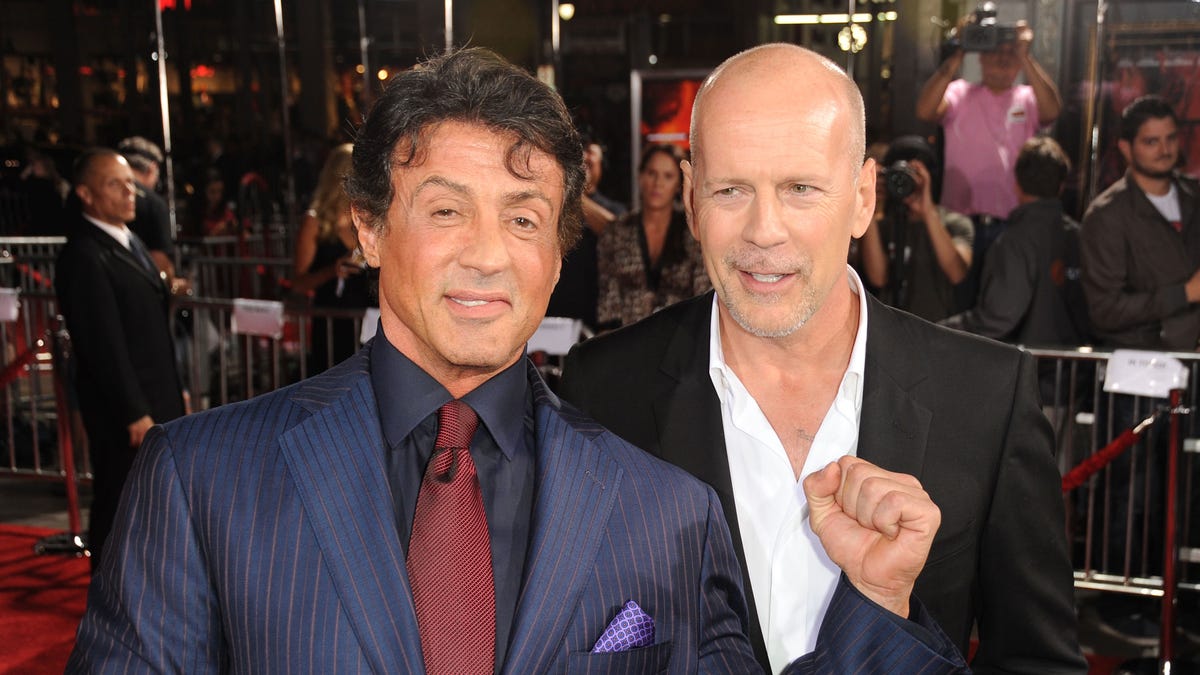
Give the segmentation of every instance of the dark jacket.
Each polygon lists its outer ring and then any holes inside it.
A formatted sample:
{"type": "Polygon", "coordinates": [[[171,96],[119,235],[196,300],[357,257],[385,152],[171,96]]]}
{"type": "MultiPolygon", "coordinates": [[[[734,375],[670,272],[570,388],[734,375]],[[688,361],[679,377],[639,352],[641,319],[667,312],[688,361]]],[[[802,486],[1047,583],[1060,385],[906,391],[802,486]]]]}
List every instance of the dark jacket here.
{"type": "Polygon", "coordinates": [[[1081,237],[1084,288],[1090,317],[1098,341],[1106,346],[1161,350],[1194,351],[1200,338],[1200,307],[1187,303],[1184,285],[1200,265],[1200,187],[1195,180],[1182,176],[1175,178],[1180,200],[1182,231],[1177,231],[1164,219],[1128,173],[1093,200],[1083,219],[1081,237]]]}
{"type": "Polygon", "coordinates": [[[1029,346],[1077,346],[1087,342],[1086,308],[1082,304],[1080,276],[1079,225],[1063,213],[1061,202],[1056,199],[1043,199],[1020,206],[1011,213],[1006,230],[990,250],[984,264],[979,300],[972,309],[944,320],[943,325],[1007,342],[1029,346]]]}
{"type": "MultiPolygon", "coordinates": [[[[1078,648],[1071,569],[1067,553],[1059,473],[1054,461],[1052,431],[1037,403],[1033,359],[1006,345],[940,328],[868,298],[867,344],[858,456],[888,470],[915,475],[940,509],[943,520],[914,593],[965,654],[975,621],[980,625],[980,646],[971,668],[977,673],[1085,673],[1087,668],[1078,648]]],[[[580,344],[568,355],[561,388],[564,397],[626,440],[682,467],[714,487],[721,500],[744,572],[745,561],[724,438],[720,403],[708,373],[712,292],[666,309],[634,325],[580,344]]],[[[751,640],[761,663],[768,663],[749,578],[745,578],[751,640]]]]}

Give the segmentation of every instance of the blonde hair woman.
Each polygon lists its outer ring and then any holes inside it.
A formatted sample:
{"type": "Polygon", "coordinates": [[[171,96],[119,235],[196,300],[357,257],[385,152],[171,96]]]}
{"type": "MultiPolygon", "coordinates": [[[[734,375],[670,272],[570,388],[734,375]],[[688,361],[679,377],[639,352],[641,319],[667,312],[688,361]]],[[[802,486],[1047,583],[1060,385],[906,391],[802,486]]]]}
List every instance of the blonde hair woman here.
{"type": "MultiPolygon", "coordinates": [[[[343,190],[343,179],[350,171],[352,144],[342,144],[332,150],[321,171],[311,204],[302,221],[296,238],[292,291],[311,295],[313,307],[362,308],[372,303],[361,258],[355,255],[357,240],[350,213],[349,201],[343,190]]],[[[353,354],[359,346],[353,319],[332,319],[313,318],[309,374],[320,372],[353,354]]]]}

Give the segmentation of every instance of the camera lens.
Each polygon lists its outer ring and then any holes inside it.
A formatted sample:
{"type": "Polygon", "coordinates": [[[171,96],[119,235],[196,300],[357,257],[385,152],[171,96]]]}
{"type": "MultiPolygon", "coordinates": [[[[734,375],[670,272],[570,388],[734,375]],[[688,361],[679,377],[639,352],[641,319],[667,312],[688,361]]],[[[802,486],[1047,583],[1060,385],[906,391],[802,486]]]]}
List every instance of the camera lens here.
{"type": "Polygon", "coordinates": [[[915,175],[907,161],[899,160],[888,166],[884,172],[884,179],[886,194],[892,199],[904,199],[913,193],[916,188],[915,175]]]}

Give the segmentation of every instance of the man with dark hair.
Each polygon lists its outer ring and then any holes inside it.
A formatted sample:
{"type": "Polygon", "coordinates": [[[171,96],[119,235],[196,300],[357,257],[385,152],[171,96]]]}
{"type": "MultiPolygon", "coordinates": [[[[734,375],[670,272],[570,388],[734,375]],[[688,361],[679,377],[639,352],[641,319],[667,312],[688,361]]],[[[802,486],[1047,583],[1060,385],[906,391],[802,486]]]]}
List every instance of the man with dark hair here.
{"type": "Polygon", "coordinates": [[[126,478],[146,432],[154,425],[183,415],[184,409],[169,324],[169,292],[140,239],[124,225],[134,217],[136,184],[127,160],[113,150],[97,148],[85,151],[76,161],[75,190],[82,211],[57,261],[55,279],[58,302],[71,336],[76,366],[74,383],[87,435],[94,478],[88,542],[94,568],[106,558],[105,547],[126,478]]]}
{"type": "MultiPolygon", "coordinates": [[[[757,668],[744,633],[745,607],[726,525],[713,490],[604,431],[552,394],[522,353],[544,312],[563,254],[580,234],[583,151],[561,99],[538,80],[484,50],[470,49],[446,54],[393,78],[358,134],[347,188],[365,259],[380,270],[380,328],[358,355],[314,378],[246,403],[217,409],[152,431],[123,503],[124,523],[93,587],[68,671],[297,672],[559,673],[752,672],[757,668]]],[[[810,481],[814,524],[848,570],[829,623],[834,627],[803,671],[951,672],[963,663],[931,625],[908,627],[910,585],[936,532],[938,512],[919,489],[857,462],[832,464],[810,481]],[[885,599],[898,617],[868,600],[885,599]]]]}
{"type": "Polygon", "coordinates": [[[887,304],[930,321],[938,321],[956,311],[955,286],[966,278],[972,262],[973,223],[966,216],[946,209],[938,203],[936,186],[940,184],[940,172],[935,154],[927,142],[919,136],[902,136],[891,143],[882,160],[883,180],[892,179],[892,187],[884,190],[884,200],[877,205],[872,225],[862,237],[860,249],[865,280],[879,291],[879,297],[887,304]],[[898,185],[910,190],[905,196],[897,193],[898,185]],[[907,185],[894,181],[907,178],[907,185]],[[899,170],[904,176],[894,175],[899,170]]]}
{"type": "MultiPolygon", "coordinates": [[[[1083,217],[1081,232],[1083,286],[1095,339],[1102,347],[1194,352],[1200,340],[1200,183],[1177,172],[1180,158],[1179,123],[1174,109],[1162,98],[1151,95],[1136,99],[1122,111],[1117,148],[1128,166],[1124,175],[1094,199],[1083,217]]],[[[1145,455],[1125,452],[1110,463],[1105,498],[1111,525],[1098,542],[1096,558],[1102,570],[1127,575],[1147,575],[1161,570],[1164,474],[1168,435],[1166,415],[1147,434],[1152,441],[1145,455]],[[1137,555],[1127,558],[1140,542],[1145,546],[1148,569],[1139,564],[1137,555]]],[[[1101,617],[1119,631],[1144,637],[1157,635],[1158,627],[1142,621],[1141,616],[1157,616],[1153,603],[1108,601],[1099,606],[1101,617]]],[[[1166,400],[1114,395],[1110,410],[1102,406],[1098,427],[1116,433],[1133,426],[1166,400]]]]}
{"type": "Polygon", "coordinates": [[[1084,345],[1088,337],[1088,327],[1079,276],[1079,225],[1063,212],[1060,195],[1070,169],[1070,163],[1061,147],[1051,138],[1038,136],[1025,142],[1016,160],[1015,178],[1020,205],[1009,216],[1009,228],[997,241],[984,266],[979,300],[972,309],[943,321],[945,325],[1004,341],[1029,346],[1056,347],[1084,345]]]}
{"type": "Polygon", "coordinates": [[[1168,103],[1155,95],[1136,99],[1122,113],[1118,148],[1128,167],[1125,175],[1093,200],[1084,216],[1081,233],[1084,289],[1097,339],[1105,346],[1157,350],[1195,351],[1200,339],[1200,242],[1200,184],[1176,171],[1180,156],[1177,115],[1168,103]]]}

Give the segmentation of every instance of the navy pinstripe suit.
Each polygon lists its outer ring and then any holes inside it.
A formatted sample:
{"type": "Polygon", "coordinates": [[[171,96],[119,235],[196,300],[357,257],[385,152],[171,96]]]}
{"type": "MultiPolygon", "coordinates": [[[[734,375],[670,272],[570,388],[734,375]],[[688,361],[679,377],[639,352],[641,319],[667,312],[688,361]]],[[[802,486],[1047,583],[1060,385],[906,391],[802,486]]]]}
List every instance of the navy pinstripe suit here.
{"type": "MultiPolygon", "coordinates": [[[[315,378],[250,401],[188,417],[152,431],[141,451],[122,502],[113,540],[93,584],[68,672],[419,673],[423,668],[416,622],[384,467],[379,419],[365,351],[315,378]]],[[[744,633],[745,609],[737,563],[718,499],[710,488],[621,440],[558,401],[530,366],[537,430],[537,485],[527,566],[504,673],[756,672],[758,668],[744,633]],[[656,620],[656,645],[617,654],[587,653],[620,607],[631,598],[656,620]]],[[[837,629],[819,647],[826,654],[796,667],[802,672],[841,672],[848,655],[863,654],[872,672],[941,672],[954,666],[899,629],[898,622],[843,584],[837,629]]]]}

